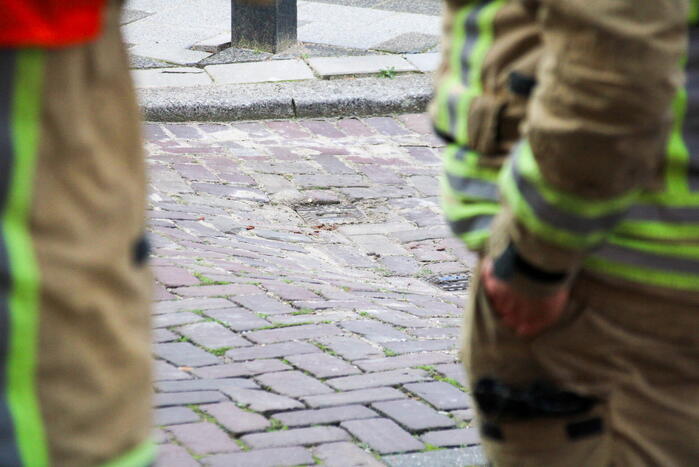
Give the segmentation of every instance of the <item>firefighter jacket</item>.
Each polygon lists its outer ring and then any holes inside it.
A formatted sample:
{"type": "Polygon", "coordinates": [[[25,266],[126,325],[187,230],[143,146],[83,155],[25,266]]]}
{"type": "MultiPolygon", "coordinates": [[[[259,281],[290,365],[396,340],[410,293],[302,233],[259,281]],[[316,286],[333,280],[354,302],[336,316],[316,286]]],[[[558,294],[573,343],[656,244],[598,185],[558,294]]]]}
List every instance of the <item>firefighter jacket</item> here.
{"type": "Polygon", "coordinates": [[[699,1],[669,0],[642,2],[597,0],[485,1],[448,1],[444,55],[432,110],[435,129],[448,143],[444,153],[443,206],[452,230],[472,249],[482,251],[494,233],[503,232],[527,262],[546,271],[564,272],[570,279],[582,271],[613,283],[646,287],[661,294],[686,297],[699,303],[699,52],[699,1]]]}

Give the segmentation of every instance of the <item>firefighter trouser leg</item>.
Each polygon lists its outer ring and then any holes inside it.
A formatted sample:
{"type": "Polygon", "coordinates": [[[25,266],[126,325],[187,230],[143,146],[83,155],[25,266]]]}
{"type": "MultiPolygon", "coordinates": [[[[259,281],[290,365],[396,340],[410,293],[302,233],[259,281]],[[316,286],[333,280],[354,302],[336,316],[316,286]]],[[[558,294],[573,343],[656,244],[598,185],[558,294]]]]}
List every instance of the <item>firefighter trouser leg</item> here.
{"type": "Polygon", "coordinates": [[[582,278],[576,283],[570,303],[561,320],[552,328],[532,339],[521,339],[501,324],[480,287],[475,288],[466,319],[466,339],[463,355],[478,408],[483,443],[486,453],[495,466],[676,466],[693,465],[699,457],[699,337],[699,315],[695,307],[614,289],[588,278],[582,278]]]}
{"type": "Polygon", "coordinates": [[[0,466],[51,466],[148,465],[154,457],[148,439],[150,428],[150,362],[149,315],[150,275],[144,264],[146,253],[142,239],[144,228],[145,174],[140,138],[139,115],[118,30],[116,8],[111,8],[102,35],[90,44],[52,50],[0,48],[0,318],[0,466]]]}

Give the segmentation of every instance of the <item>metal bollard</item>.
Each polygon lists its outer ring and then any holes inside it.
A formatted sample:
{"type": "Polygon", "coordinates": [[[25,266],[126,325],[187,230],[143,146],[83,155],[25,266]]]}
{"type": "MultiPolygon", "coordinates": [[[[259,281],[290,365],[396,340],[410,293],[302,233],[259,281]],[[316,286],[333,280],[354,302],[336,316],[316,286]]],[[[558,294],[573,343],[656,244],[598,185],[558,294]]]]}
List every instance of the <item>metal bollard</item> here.
{"type": "Polygon", "coordinates": [[[231,12],[232,16],[232,47],[252,49],[275,53],[282,51],[296,44],[297,40],[297,0],[232,0],[231,12]]]}

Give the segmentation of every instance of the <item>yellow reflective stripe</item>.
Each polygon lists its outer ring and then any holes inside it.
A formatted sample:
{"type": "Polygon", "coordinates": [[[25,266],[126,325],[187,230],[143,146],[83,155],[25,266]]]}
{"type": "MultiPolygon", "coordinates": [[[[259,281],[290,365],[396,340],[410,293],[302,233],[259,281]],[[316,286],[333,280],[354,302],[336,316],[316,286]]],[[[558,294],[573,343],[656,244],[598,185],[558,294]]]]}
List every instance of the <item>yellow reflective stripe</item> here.
{"type": "Polygon", "coordinates": [[[682,273],[678,273],[659,271],[650,268],[610,261],[597,256],[590,256],[585,261],[585,268],[591,271],[597,272],[635,282],[674,289],[694,291],[699,290],[699,276],[693,276],[682,273]]]}
{"type": "Polygon", "coordinates": [[[620,222],[614,230],[615,234],[627,236],[637,236],[642,238],[653,239],[660,241],[669,240],[686,240],[699,239],[699,224],[690,224],[688,225],[649,221],[635,221],[626,219],[620,222]]]}
{"type": "Polygon", "coordinates": [[[146,467],[152,464],[155,460],[156,451],[154,443],[150,440],[147,440],[129,452],[120,457],[100,466],[103,467],[146,467]]]}
{"type": "Polygon", "coordinates": [[[500,184],[501,193],[517,218],[526,228],[541,238],[564,247],[580,250],[587,249],[600,243],[608,235],[606,231],[590,233],[583,235],[553,226],[545,219],[541,219],[520,193],[517,187],[510,161],[503,171],[500,184]]]}
{"type": "Polygon", "coordinates": [[[477,178],[491,182],[496,182],[500,173],[500,169],[492,167],[486,167],[481,165],[481,156],[474,151],[461,149],[454,145],[447,149],[443,154],[442,160],[443,162],[443,169],[450,174],[455,176],[477,178]]]}
{"type": "Polygon", "coordinates": [[[40,133],[41,98],[43,86],[45,57],[43,51],[38,49],[23,49],[18,51],[15,75],[16,88],[12,105],[12,136],[15,152],[9,196],[1,222],[2,234],[5,238],[12,276],[12,285],[9,291],[10,325],[7,368],[7,400],[13,419],[20,454],[25,467],[43,467],[49,465],[49,455],[36,384],[36,377],[38,362],[40,273],[30,232],[30,214],[34,185],[40,133]]]}
{"type": "Polygon", "coordinates": [[[458,106],[457,125],[455,139],[459,144],[466,145],[469,143],[468,136],[468,120],[470,105],[473,98],[482,93],[482,82],[481,78],[482,66],[486,56],[493,42],[493,24],[494,18],[498,11],[506,4],[506,0],[495,0],[477,12],[478,18],[478,36],[472,52],[469,56],[467,63],[463,63],[464,57],[461,57],[462,63],[468,70],[468,89],[460,97],[458,106]]]}

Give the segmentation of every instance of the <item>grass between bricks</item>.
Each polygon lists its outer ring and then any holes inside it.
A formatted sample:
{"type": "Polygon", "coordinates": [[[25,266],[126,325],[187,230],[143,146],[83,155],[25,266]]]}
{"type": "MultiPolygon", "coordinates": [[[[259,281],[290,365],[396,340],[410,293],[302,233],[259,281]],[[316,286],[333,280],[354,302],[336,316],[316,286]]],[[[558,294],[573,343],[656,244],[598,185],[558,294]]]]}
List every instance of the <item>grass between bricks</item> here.
{"type": "Polygon", "coordinates": [[[213,349],[209,348],[205,348],[207,352],[208,352],[216,356],[220,357],[224,356],[226,352],[234,348],[235,347],[227,346],[226,347],[222,347],[213,349]]]}
{"type": "Polygon", "coordinates": [[[266,330],[283,328],[294,327],[305,325],[313,324],[315,323],[311,322],[305,321],[306,322],[292,323],[275,323],[269,326],[267,326],[257,329],[258,330],[266,330]]]}
{"type": "Polygon", "coordinates": [[[285,431],[289,429],[289,427],[279,420],[275,418],[270,418],[269,420],[270,422],[270,426],[265,430],[268,432],[281,431],[285,431]]]}
{"type": "Polygon", "coordinates": [[[442,450],[444,448],[427,443],[423,443],[425,447],[422,451],[422,452],[426,452],[442,450]]]}
{"type": "Polygon", "coordinates": [[[431,377],[437,381],[445,382],[454,386],[459,389],[463,391],[468,392],[466,388],[461,384],[457,381],[455,379],[446,377],[439,373],[434,367],[430,366],[419,366],[415,368],[421,369],[428,372],[431,377]]]}
{"type": "Polygon", "coordinates": [[[312,309],[306,308],[302,308],[298,311],[292,312],[291,314],[295,316],[302,315],[314,314],[316,312],[312,309]]]}
{"type": "Polygon", "coordinates": [[[333,350],[329,347],[321,343],[314,341],[310,342],[324,352],[331,355],[336,357],[340,357],[338,353],[333,350]]]}
{"type": "Polygon", "coordinates": [[[394,357],[399,355],[399,354],[392,350],[387,348],[384,348],[383,351],[386,357],[394,357]]]}
{"type": "Polygon", "coordinates": [[[216,281],[209,278],[203,274],[201,273],[196,272],[192,274],[200,281],[200,282],[199,286],[216,285],[228,285],[232,283],[228,281],[216,281]]]}

